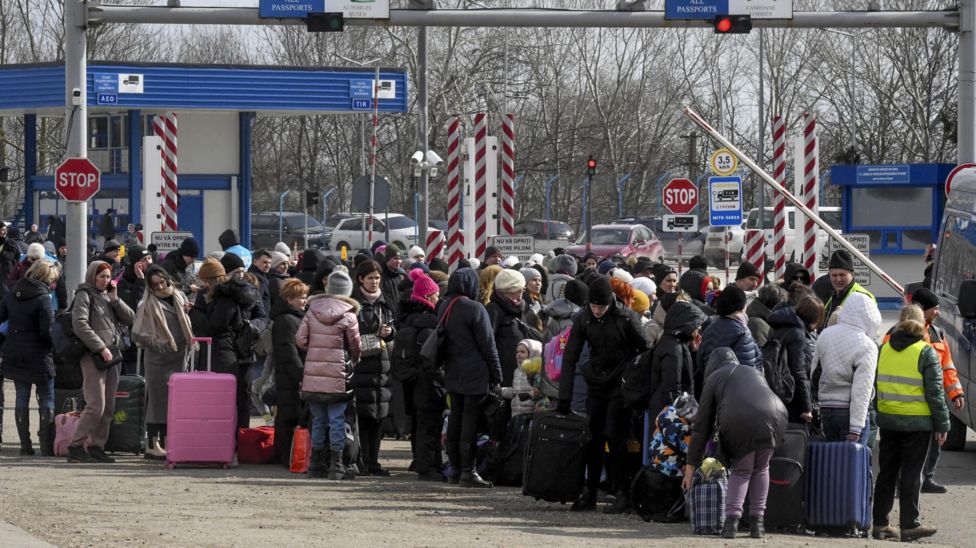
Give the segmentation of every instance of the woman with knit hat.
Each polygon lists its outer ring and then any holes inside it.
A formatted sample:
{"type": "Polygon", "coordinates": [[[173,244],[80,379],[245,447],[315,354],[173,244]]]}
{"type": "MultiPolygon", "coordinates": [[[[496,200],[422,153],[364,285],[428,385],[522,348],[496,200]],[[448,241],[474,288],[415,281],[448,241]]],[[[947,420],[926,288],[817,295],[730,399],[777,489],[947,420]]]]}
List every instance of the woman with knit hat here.
{"type": "Polygon", "coordinates": [[[494,279],[494,289],[486,308],[492,323],[496,346],[502,370],[502,387],[511,387],[515,370],[518,366],[516,358],[516,348],[520,340],[528,338],[541,339],[541,334],[532,332],[523,321],[528,306],[522,296],[526,285],[525,279],[520,272],[513,270],[502,270],[494,279]]]}
{"type": "Polygon", "coordinates": [[[397,335],[391,364],[393,377],[402,383],[406,411],[412,418],[411,447],[413,455],[413,470],[421,481],[443,482],[445,478],[441,471],[443,462],[440,447],[440,435],[443,424],[442,414],[445,402],[437,387],[443,385],[443,374],[436,372],[425,366],[420,357],[420,348],[437,327],[436,305],[439,299],[440,288],[430,277],[417,268],[408,272],[413,284],[410,296],[400,302],[397,335]]]}
{"type": "Polygon", "coordinates": [[[290,277],[288,272],[289,266],[289,259],[287,255],[274,250],[271,254],[271,268],[267,275],[272,310],[279,297],[280,290],[284,282],[290,277]]]}
{"type": "Polygon", "coordinates": [[[537,314],[542,311],[546,303],[544,299],[542,286],[543,284],[542,275],[539,270],[532,267],[526,267],[519,271],[525,279],[526,284],[523,296],[528,308],[537,314]]]}

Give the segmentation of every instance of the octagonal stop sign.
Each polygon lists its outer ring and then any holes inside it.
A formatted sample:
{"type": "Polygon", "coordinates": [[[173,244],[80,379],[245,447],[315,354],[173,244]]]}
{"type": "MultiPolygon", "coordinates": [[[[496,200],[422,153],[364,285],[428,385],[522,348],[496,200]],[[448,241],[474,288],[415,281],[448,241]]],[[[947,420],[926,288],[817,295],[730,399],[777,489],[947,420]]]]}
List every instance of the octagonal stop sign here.
{"type": "Polygon", "coordinates": [[[65,200],[74,201],[87,201],[95,195],[100,189],[100,171],[88,158],[68,158],[55,171],[55,187],[58,192],[65,200]]]}
{"type": "Polygon", "coordinates": [[[672,214],[679,215],[689,214],[698,205],[698,190],[694,183],[690,180],[685,178],[675,178],[666,183],[663,189],[663,204],[672,214]]]}

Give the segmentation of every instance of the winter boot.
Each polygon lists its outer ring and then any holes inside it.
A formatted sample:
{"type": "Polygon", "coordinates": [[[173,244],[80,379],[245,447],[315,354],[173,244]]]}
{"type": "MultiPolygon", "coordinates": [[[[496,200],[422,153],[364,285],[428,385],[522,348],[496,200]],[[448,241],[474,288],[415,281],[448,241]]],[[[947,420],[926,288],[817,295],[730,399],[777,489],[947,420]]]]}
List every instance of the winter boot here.
{"type": "Polygon", "coordinates": [[[313,448],[311,454],[307,473],[309,478],[324,478],[326,473],[324,459],[325,461],[325,449],[318,448],[320,449],[313,448]]]}
{"type": "Polygon", "coordinates": [[[342,462],[342,450],[331,449],[330,454],[330,458],[331,462],[328,468],[328,479],[333,480],[353,479],[346,477],[346,470],[342,462]]]}
{"type": "Polygon", "coordinates": [[[738,529],[739,519],[733,516],[726,516],[722,532],[722,537],[726,539],[732,539],[736,538],[736,534],[738,529]]]}
{"type": "Polygon", "coordinates": [[[31,456],[35,454],[33,449],[30,435],[29,416],[29,409],[23,408],[17,408],[15,411],[15,420],[21,445],[20,451],[20,455],[25,456],[31,456]]]}
{"type": "Polygon", "coordinates": [[[764,527],[764,517],[760,516],[754,516],[750,518],[750,538],[756,539],[760,539],[764,537],[765,530],[764,527]]]}
{"type": "Polygon", "coordinates": [[[42,456],[50,457],[55,456],[54,449],[55,430],[53,409],[43,408],[39,411],[40,417],[40,425],[39,436],[41,452],[42,456]]]}
{"type": "Polygon", "coordinates": [[[447,476],[448,483],[454,485],[458,484],[461,472],[460,451],[460,447],[458,443],[447,442],[446,446],[446,450],[450,466],[449,473],[447,476]]]}
{"type": "MultiPolygon", "coordinates": [[[[0,405],[0,451],[2,451],[3,435],[2,436],[3,430],[3,419],[4,409],[2,405],[0,405]]],[[[0,381],[0,390],[2,390],[2,381],[0,381]]]]}
{"type": "Polygon", "coordinates": [[[158,434],[154,434],[149,437],[144,455],[144,458],[150,460],[166,460],[166,452],[161,448],[159,440],[158,434]]]}
{"type": "Polygon", "coordinates": [[[604,509],[604,514],[618,514],[629,513],[631,508],[629,496],[626,492],[621,491],[615,494],[615,501],[604,509]]]}
{"type": "Polygon", "coordinates": [[[572,511],[577,512],[594,510],[596,506],[596,492],[586,488],[583,492],[573,504],[570,509],[572,511]]]}

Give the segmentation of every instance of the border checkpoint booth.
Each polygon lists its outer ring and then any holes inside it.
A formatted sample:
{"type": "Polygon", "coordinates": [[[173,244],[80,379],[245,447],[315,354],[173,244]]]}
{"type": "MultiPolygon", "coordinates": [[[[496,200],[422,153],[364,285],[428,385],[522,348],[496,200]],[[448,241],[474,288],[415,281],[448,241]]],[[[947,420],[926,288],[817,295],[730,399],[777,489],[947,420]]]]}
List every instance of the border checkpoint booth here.
{"type": "MultiPolygon", "coordinates": [[[[353,113],[366,114],[371,110],[374,69],[221,65],[148,64],[89,61],[87,73],[89,159],[102,171],[100,191],[89,202],[89,235],[107,209],[114,209],[116,234],[124,235],[128,224],[145,224],[147,245],[155,220],[145,218],[144,187],[148,190],[162,181],[154,166],[144,171],[144,143],[153,137],[153,118],[168,112],[178,113],[178,229],[192,234],[201,242],[201,254],[220,249],[217,238],[227,227],[236,229],[244,246],[251,245],[251,155],[252,123],[255,117],[353,113]]],[[[63,158],[63,152],[38,149],[38,119],[64,117],[65,69],[61,63],[0,66],[0,117],[24,116],[25,200],[15,218],[28,227],[35,222],[44,233],[49,214],[63,218],[67,205],[55,191],[53,171],[63,158]],[[38,159],[40,154],[55,155],[43,170],[38,159]]],[[[407,112],[407,75],[403,69],[383,69],[380,73],[379,110],[384,113],[407,112]]]]}
{"type": "MultiPolygon", "coordinates": [[[[945,204],[945,181],[955,164],[893,164],[889,165],[835,165],[830,169],[831,183],[842,188],[842,228],[844,234],[867,234],[870,247],[870,259],[902,285],[922,280],[925,266],[923,262],[926,246],[938,241],[940,225],[945,204]]],[[[868,270],[866,289],[875,294],[881,308],[900,308],[903,298],[881,280],[875,280],[868,270]]]]}

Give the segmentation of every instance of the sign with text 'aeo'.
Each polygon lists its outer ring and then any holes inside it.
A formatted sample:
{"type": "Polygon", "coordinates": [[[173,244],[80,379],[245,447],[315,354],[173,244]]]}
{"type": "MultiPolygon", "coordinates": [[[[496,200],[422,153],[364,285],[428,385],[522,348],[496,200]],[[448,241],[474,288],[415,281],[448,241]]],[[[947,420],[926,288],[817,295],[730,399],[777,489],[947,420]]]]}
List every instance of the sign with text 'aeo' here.
{"type": "Polygon", "coordinates": [[[66,201],[88,201],[100,190],[100,171],[88,158],[68,158],[55,171],[55,187],[57,191],[66,201]]]}
{"type": "Polygon", "coordinates": [[[691,180],[683,178],[677,178],[669,181],[663,188],[663,194],[662,201],[665,208],[672,213],[676,215],[683,215],[692,211],[698,205],[698,190],[695,184],[691,180]]]}

